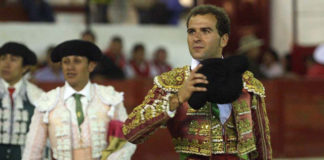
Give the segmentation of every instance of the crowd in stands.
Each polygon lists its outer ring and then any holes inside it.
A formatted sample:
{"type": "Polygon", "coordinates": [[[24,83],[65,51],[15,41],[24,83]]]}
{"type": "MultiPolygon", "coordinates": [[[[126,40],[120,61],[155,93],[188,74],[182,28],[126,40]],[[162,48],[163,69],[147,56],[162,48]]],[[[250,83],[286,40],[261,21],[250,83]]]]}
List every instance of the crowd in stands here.
{"type": "Polygon", "coordinates": [[[187,11],[186,8],[181,5],[178,0],[88,0],[90,1],[84,0],[4,0],[1,4],[16,3],[23,7],[25,11],[28,15],[29,21],[34,22],[56,22],[56,8],[61,6],[72,7],[77,7],[81,8],[85,7],[90,22],[95,23],[116,23],[149,24],[169,24],[174,25],[178,24],[180,18],[183,14],[182,13],[187,11]]]}
{"type": "MultiPolygon", "coordinates": [[[[97,80],[116,79],[120,80],[123,79],[146,78],[151,78],[164,72],[170,71],[172,69],[171,65],[167,62],[167,58],[168,54],[167,49],[163,47],[159,47],[154,51],[152,60],[148,60],[146,57],[146,52],[145,45],[140,43],[134,45],[132,51],[130,59],[126,59],[123,50],[123,39],[119,36],[114,36],[110,41],[107,49],[104,50],[101,61],[97,65],[97,66],[91,75],[91,78],[97,80]]],[[[32,80],[38,82],[64,82],[63,75],[59,64],[51,62],[50,57],[51,52],[54,47],[50,46],[47,51],[46,62],[38,65],[39,67],[30,75],[32,80]]],[[[92,43],[96,43],[96,37],[94,33],[89,30],[85,30],[81,35],[81,39],[92,42],[92,43]]]]}
{"type": "MultiPolygon", "coordinates": [[[[255,35],[251,34],[241,37],[239,43],[239,47],[236,54],[241,54],[245,55],[248,59],[249,63],[249,70],[254,73],[255,77],[262,79],[275,79],[280,78],[295,79],[299,79],[304,77],[292,71],[292,58],[291,60],[292,54],[288,53],[284,56],[280,58],[277,52],[272,48],[263,48],[264,42],[260,39],[258,39],[255,35]]],[[[324,72],[324,46],[318,46],[313,55],[310,56],[305,59],[306,73],[305,77],[308,79],[312,79],[323,78],[324,72]]]]}
{"type": "MultiPolygon", "coordinates": [[[[102,60],[98,64],[95,70],[91,75],[91,79],[99,80],[116,79],[114,80],[141,78],[153,78],[157,75],[171,70],[172,66],[167,61],[168,54],[167,49],[163,47],[159,47],[155,49],[152,59],[148,60],[146,57],[146,53],[145,44],[138,43],[133,46],[130,59],[127,59],[123,50],[124,43],[122,37],[118,36],[111,37],[111,39],[107,48],[103,52],[102,60]]],[[[246,35],[241,38],[239,44],[236,54],[242,54],[246,56],[249,61],[249,70],[254,73],[255,77],[262,79],[276,79],[281,78],[296,79],[300,79],[304,77],[313,79],[316,78],[324,78],[324,47],[320,46],[316,49],[313,55],[305,59],[305,65],[307,69],[306,75],[302,76],[293,72],[291,68],[291,55],[289,54],[280,58],[276,51],[271,48],[263,48],[263,41],[259,39],[254,35],[246,35]]],[[[64,82],[63,76],[59,64],[51,62],[50,57],[52,46],[50,46],[47,51],[46,62],[40,64],[38,69],[31,75],[32,79],[38,82],[64,82]]],[[[81,39],[96,43],[96,36],[92,31],[88,30],[81,34],[81,39]]]]}
{"type": "MultiPolygon", "coordinates": [[[[89,0],[89,10],[92,22],[103,23],[125,23],[130,17],[135,16],[135,23],[146,24],[178,24],[181,19],[182,14],[186,11],[185,7],[181,5],[179,1],[175,0],[89,0]]],[[[156,49],[152,61],[146,58],[146,49],[145,44],[138,43],[133,46],[130,59],[126,59],[123,49],[123,41],[122,37],[116,36],[111,39],[109,46],[103,52],[103,56],[102,60],[97,66],[91,77],[95,79],[116,79],[145,78],[151,78],[171,69],[171,65],[167,63],[167,57],[168,55],[167,48],[161,47],[156,49]]],[[[291,63],[293,55],[287,54],[283,56],[279,56],[276,50],[272,48],[266,47],[263,41],[251,33],[240,38],[237,50],[236,52],[224,55],[225,57],[229,55],[240,54],[246,55],[249,61],[249,70],[253,72],[256,78],[265,79],[287,78],[294,79],[302,78],[302,76],[293,72],[291,63]]],[[[6,0],[1,3],[7,3],[18,2],[23,5],[30,20],[35,21],[51,22],[55,21],[55,14],[52,8],[56,5],[63,4],[87,5],[85,0],[6,0]]],[[[38,70],[36,70],[32,76],[36,81],[48,82],[49,81],[63,81],[62,73],[60,72],[58,64],[53,64],[47,57],[46,65],[40,64],[38,70]],[[48,74],[47,78],[43,77],[48,74]]],[[[304,64],[306,68],[306,78],[323,77],[323,55],[318,52],[324,52],[319,47],[314,54],[305,58],[304,64]]],[[[95,35],[92,31],[88,30],[83,32],[81,38],[91,42],[96,43],[96,39],[95,35]]],[[[46,57],[50,55],[50,47],[46,57]]],[[[248,24],[257,22],[255,19],[248,24]]]]}

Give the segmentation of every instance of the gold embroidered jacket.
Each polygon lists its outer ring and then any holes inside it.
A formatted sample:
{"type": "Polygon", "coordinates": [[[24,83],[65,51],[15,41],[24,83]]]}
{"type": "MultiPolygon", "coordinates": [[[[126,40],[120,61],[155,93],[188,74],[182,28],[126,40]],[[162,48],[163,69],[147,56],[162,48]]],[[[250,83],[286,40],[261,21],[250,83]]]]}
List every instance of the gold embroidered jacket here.
{"type": "Polygon", "coordinates": [[[211,114],[211,105],[208,101],[200,110],[193,110],[186,102],[182,106],[178,108],[174,117],[170,117],[168,113],[169,109],[169,97],[177,92],[184,82],[189,77],[190,69],[189,65],[182,68],[177,68],[154,78],[154,85],[142,103],[134,109],[125,122],[123,129],[125,136],[131,143],[141,143],[160,126],[167,126],[172,136],[176,151],[182,153],[187,153],[208,156],[212,154],[236,154],[240,156],[247,155],[252,159],[259,159],[265,160],[272,159],[272,154],[270,140],[269,122],[267,117],[264,99],[265,95],[265,91],[261,82],[254,78],[252,72],[246,71],[243,75],[243,82],[244,88],[240,97],[232,103],[232,110],[231,115],[225,123],[221,124],[218,118],[211,114]]]}

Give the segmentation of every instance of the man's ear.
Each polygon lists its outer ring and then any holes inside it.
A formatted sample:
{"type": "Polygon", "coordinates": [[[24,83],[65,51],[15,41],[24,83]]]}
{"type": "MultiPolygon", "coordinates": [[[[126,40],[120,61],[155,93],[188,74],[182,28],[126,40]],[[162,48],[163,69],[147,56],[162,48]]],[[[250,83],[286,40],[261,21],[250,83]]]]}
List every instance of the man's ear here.
{"type": "Polygon", "coordinates": [[[221,38],[221,47],[223,47],[223,48],[227,46],[229,38],[229,36],[226,32],[221,38]]]}
{"type": "Polygon", "coordinates": [[[92,61],[89,62],[88,70],[90,73],[94,70],[97,64],[96,62],[92,61]]]}

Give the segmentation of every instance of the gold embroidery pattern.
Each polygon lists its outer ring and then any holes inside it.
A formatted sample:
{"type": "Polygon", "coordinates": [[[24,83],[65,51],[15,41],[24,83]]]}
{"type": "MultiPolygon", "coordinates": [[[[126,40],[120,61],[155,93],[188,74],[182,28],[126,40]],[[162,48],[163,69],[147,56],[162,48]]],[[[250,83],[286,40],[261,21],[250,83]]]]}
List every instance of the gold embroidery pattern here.
{"type": "Polygon", "coordinates": [[[260,81],[255,78],[254,77],[253,73],[249,71],[246,71],[243,75],[243,82],[244,88],[248,90],[250,92],[252,92],[260,96],[261,97],[265,97],[265,89],[263,85],[260,81]]]}
{"type": "Polygon", "coordinates": [[[205,121],[201,121],[193,120],[189,125],[189,129],[188,134],[193,135],[205,136],[207,140],[199,143],[197,140],[189,140],[185,138],[181,138],[173,139],[174,146],[177,152],[188,153],[202,155],[209,155],[213,153],[215,154],[224,153],[230,153],[232,154],[237,153],[237,133],[235,128],[233,114],[224,125],[224,127],[221,123],[219,119],[214,117],[210,120],[206,119],[205,121]],[[223,126],[226,134],[226,141],[223,140],[223,126]],[[212,142],[209,141],[210,132],[211,130],[211,137],[212,142]]]}
{"type": "Polygon", "coordinates": [[[236,101],[232,103],[234,112],[235,114],[235,118],[239,120],[237,121],[236,122],[236,127],[237,135],[239,139],[237,150],[240,155],[248,153],[252,151],[256,148],[254,136],[250,137],[252,138],[243,139],[244,135],[248,134],[252,134],[252,127],[253,127],[248,119],[240,119],[241,115],[247,114],[251,114],[251,111],[246,101],[242,100],[243,101],[236,101]]]}
{"type": "Polygon", "coordinates": [[[195,135],[197,135],[197,132],[199,136],[209,136],[210,130],[210,125],[209,121],[203,121],[199,123],[198,121],[194,120],[192,122],[191,120],[189,127],[188,134],[195,135]]]}
{"type": "Polygon", "coordinates": [[[249,113],[250,111],[250,109],[248,105],[245,101],[236,101],[232,103],[233,107],[238,114],[241,115],[245,113],[249,113]]]}
{"type": "Polygon", "coordinates": [[[212,144],[209,143],[211,142],[207,140],[200,143],[199,142],[198,140],[189,140],[185,138],[181,138],[179,137],[177,138],[173,138],[172,140],[175,147],[176,152],[186,153],[193,154],[208,156],[210,156],[213,152],[213,154],[228,153],[233,154],[238,153],[237,150],[237,142],[235,141],[229,141],[225,143],[223,142],[212,142],[212,144]],[[212,151],[211,149],[210,147],[212,147],[212,151]]]}
{"type": "Polygon", "coordinates": [[[123,127],[123,134],[127,135],[134,129],[148,121],[165,113],[169,106],[169,97],[181,87],[184,80],[189,76],[190,72],[190,66],[184,66],[186,67],[173,69],[172,71],[164,73],[162,75],[155,77],[154,81],[154,85],[145,98],[141,105],[137,106],[128,117],[128,119],[123,127]]]}
{"type": "Polygon", "coordinates": [[[223,141],[222,132],[222,126],[219,124],[215,125],[213,125],[212,130],[212,139],[215,141],[223,141]]]}
{"type": "Polygon", "coordinates": [[[204,122],[200,123],[200,129],[198,133],[198,135],[205,136],[209,136],[210,134],[210,129],[211,129],[209,121],[202,121],[204,122]]]}
{"type": "Polygon", "coordinates": [[[210,151],[210,143],[207,141],[203,141],[200,146],[200,151],[202,154],[207,155],[211,154],[210,151]]]}
{"type": "Polygon", "coordinates": [[[182,68],[176,68],[168,72],[161,74],[161,75],[154,78],[154,83],[159,87],[166,91],[171,92],[176,92],[182,87],[184,80],[188,78],[190,73],[190,68],[189,66],[185,66],[182,68]]]}
{"type": "Polygon", "coordinates": [[[237,142],[233,142],[229,141],[226,145],[226,150],[227,148],[226,152],[229,153],[233,154],[238,153],[237,148],[237,142]]]}
{"type": "MultiPolygon", "coordinates": [[[[252,132],[252,127],[250,123],[247,119],[243,119],[245,120],[240,120],[236,122],[236,126],[238,130],[239,134],[238,136],[242,137],[244,134],[252,132]]],[[[238,116],[246,113],[250,113],[251,112],[249,107],[247,103],[244,101],[236,101],[234,102],[233,103],[233,108],[237,113],[238,116]]]]}
{"type": "Polygon", "coordinates": [[[251,107],[252,109],[256,109],[256,108],[258,104],[257,98],[256,95],[253,95],[252,102],[252,106],[251,107]]]}
{"type": "Polygon", "coordinates": [[[267,115],[266,106],[264,98],[261,98],[261,102],[262,102],[261,104],[264,112],[264,116],[265,124],[266,125],[265,128],[266,135],[267,139],[266,138],[267,144],[269,147],[270,145],[269,150],[269,154],[272,155],[272,150],[271,146],[270,133],[269,121],[267,115]]]}
{"type": "Polygon", "coordinates": [[[201,143],[198,142],[198,140],[193,140],[189,141],[189,140],[185,138],[181,138],[179,137],[177,138],[173,138],[172,140],[175,147],[176,152],[187,153],[201,155],[208,156],[211,154],[210,149],[210,143],[209,141],[205,141],[201,143]]]}
{"type": "Polygon", "coordinates": [[[162,114],[165,113],[168,103],[168,97],[172,94],[166,94],[166,96],[162,96],[157,99],[154,100],[153,104],[149,105],[148,103],[154,98],[154,94],[157,89],[159,89],[155,84],[153,87],[145,98],[142,104],[138,106],[129,114],[128,119],[132,121],[123,126],[123,132],[125,135],[129,134],[132,129],[134,129],[140,125],[145,123],[146,121],[150,120],[155,117],[157,117],[162,114]]]}
{"type": "Polygon", "coordinates": [[[255,139],[253,138],[251,138],[246,140],[242,143],[238,143],[237,148],[238,146],[238,152],[241,156],[242,155],[246,154],[254,150],[256,150],[255,139]]]}
{"type": "Polygon", "coordinates": [[[188,109],[186,115],[202,115],[209,116],[211,114],[210,111],[211,103],[209,102],[208,101],[205,105],[198,110],[192,109],[194,108],[188,107],[188,109]]]}
{"type": "Polygon", "coordinates": [[[188,133],[192,135],[196,135],[194,134],[198,133],[199,127],[200,127],[198,123],[198,121],[191,121],[189,126],[189,130],[188,133]]]}
{"type": "Polygon", "coordinates": [[[247,120],[241,120],[243,121],[239,121],[237,126],[238,128],[242,133],[240,136],[242,136],[246,133],[248,133],[252,132],[252,126],[251,126],[249,121],[247,120]]]}

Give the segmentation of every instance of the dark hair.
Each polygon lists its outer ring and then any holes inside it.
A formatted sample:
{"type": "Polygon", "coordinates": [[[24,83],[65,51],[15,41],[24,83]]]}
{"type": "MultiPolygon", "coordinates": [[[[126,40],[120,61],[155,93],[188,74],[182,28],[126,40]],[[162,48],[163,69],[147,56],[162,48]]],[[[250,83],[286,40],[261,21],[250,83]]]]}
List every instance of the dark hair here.
{"type": "Polygon", "coordinates": [[[279,61],[279,57],[277,53],[274,49],[270,48],[265,51],[267,52],[271,55],[272,55],[276,62],[277,61],[278,62],[279,61]]]}
{"type": "Polygon", "coordinates": [[[121,37],[117,36],[115,36],[112,38],[112,42],[115,42],[122,43],[122,41],[121,37]]]}
{"type": "Polygon", "coordinates": [[[166,48],[165,48],[161,46],[159,47],[154,51],[157,52],[161,52],[159,51],[167,52],[166,48]]]}
{"type": "Polygon", "coordinates": [[[135,44],[132,51],[134,52],[132,53],[134,53],[139,50],[141,49],[144,50],[144,45],[139,43],[140,44],[135,44]]]}
{"type": "Polygon", "coordinates": [[[285,54],[284,58],[286,62],[286,66],[284,66],[284,69],[287,71],[292,71],[292,65],[291,61],[292,57],[291,59],[291,53],[287,52],[289,53],[286,53],[286,56],[285,54]]]}
{"type": "Polygon", "coordinates": [[[54,45],[50,45],[52,46],[48,46],[48,48],[46,50],[46,54],[51,55],[55,47],[54,45]]]}
{"type": "Polygon", "coordinates": [[[187,27],[191,18],[192,17],[198,15],[203,15],[210,14],[214,15],[217,20],[216,27],[220,36],[222,36],[225,34],[230,34],[230,20],[227,14],[224,9],[216,6],[210,5],[199,5],[191,10],[188,15],[186,23],[187,27]]]}
{"type": "Polygon", "coordinates": [[[89,36],[93,37],[94,40],[96,40],[96,36],[93,31],[89,30],[84,30],[86,31],[82,32],[82,37],[86,35],[91,35],[89,36]]]}

